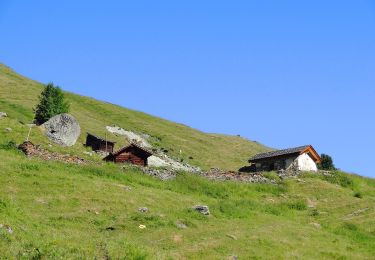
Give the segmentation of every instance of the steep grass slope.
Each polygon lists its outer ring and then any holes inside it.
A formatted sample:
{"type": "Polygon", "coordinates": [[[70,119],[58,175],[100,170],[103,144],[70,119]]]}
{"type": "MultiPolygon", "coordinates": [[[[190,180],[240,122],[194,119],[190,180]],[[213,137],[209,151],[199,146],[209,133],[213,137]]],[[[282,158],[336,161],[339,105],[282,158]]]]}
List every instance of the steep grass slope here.
{"type": "MultiPolygon", "coordinates": [[[[178,159],[203,168],[218,167],[226,169],[236,169],[247,164],[247,159],[256,153],[270,150],[263,145],[235,136],[230,136],[215,134],[207,134],[184,125],[175,123],[140,112],[70,93],[66,93],[67,99],[71,105],[71,112],[81,124],[82,134],[76,147],[66,150],[72,153],[82,154],[86,131],[91,132],[100,136],[104,136],[105,126],[115,124],[129,130],[150,135],[153,146],[168,150],[170,155],[178,159]]],[[[8,113],[11,119],[27,123],[32,121],[33,117],[32,109],[36,104],[42,88],[41,84],[26,78],[16,73],[9,68],[0,64],[0,110],[8,113]]],[[[110,134],[108,138],[118,141],[117,148],[126,143],[124,139],[110,134]]],[[[40,144],[46,144],[45,139],[39,138],[38,131],[33,131],[34,137],[40,144]]],[[[14,141],[20,142],[24,140],[25,136],[14,141]]],[[[22,126],[13,122],[13,126],[22,128],[22,126]]]]}
{"type": "Polygon", "coordinates": [[[121,169],[116,165],[80,166],[29,159],[19,152],[3,145],[0,149],[0,225],[0,258],[9,259],[203,259],[228,259],[231,255],[242,259],[373,259],[375,255],[375,181],[341,173],[335,173],[330,177],[307,174],[298,179],[283,181],[276,185],[266,184],[245,184],[230,182],[213,182],[191,174],[179,175],[176,180],[162,181],[139,173],[137,169],[121,169]],[[210,206],[211,216],[204,216],[190,209],[197,204],[204,204],[210,206]],[[149,207],[149,213],[138,213],[138,207],[149,207]],[[138,225],[145,225],[146,229],[140,229],[138,225]],[[181,223],[187,227],[181,229],[181,223]]]}
{"type": "MultiPolygon", "coordinates": [[[[18,75],[4,66],[0,66],[0,111],[8,112],[9,118],[0,118],[0,259],[227,259],[232,256],[244,259],[375,259],[375,180],[338,172],[331,175],[305,174],[298,178],[280,181],[276,185],[210,181],[193,174],[180,174],[175,180],[163,181],[141,174],[137,168],[123,168],[112,164],[96,164],[81,166],[28,158],[7,143],[12,140],[19,142],[24,141],[29,129],[24,123],[32,120],[32,109],[42,85],[18,75]],[[212,214],[204,217],[190,208],[198,204],[208,205],[212,214]],[[148,207],[150,212],[142,213],[138,211],[138,207],[148,207]],[[13,128],[9,133],[7,127],[13,128]]],[[[177,157],[177,149],[183,150],[183,158],[194,157],[189,163],[205,167],[239,168],[252,153],[268,149],[260,145],[237,137],[205,134],[187,127],[141,113],[68,93],[67,97],[72,105],[72,112],[81,123],[83,130],[101,134],[105,125],[115,123],[124,128],[153,135],[154,145],[168,149],[177,157]]],[[[49,149],[67,153],[83,154],[84,134],[80,139],[80,143],[70,148],[51,147],[38,129],[33,129],[31,139],[49,149]]]]}

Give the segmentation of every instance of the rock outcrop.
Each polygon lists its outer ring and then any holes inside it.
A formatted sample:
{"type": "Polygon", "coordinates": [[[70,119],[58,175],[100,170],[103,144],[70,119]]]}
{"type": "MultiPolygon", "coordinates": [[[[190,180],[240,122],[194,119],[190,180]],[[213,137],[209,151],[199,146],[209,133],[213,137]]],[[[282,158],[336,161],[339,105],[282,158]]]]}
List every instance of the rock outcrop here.
{"type": "Polygon", "coordinates": [[[158,152],[148,158],[148,166],[153,167],[165,167],[170,168],[177,171],[196,172],[199,172],[201,169],[198,167],[194,167],[190,165],[185,163],[181,163],[174,160],[168,156],[160,152],[158,152]]]}
{"type": "Polygon", "coordinates": [[[72,116],[68,114],[61,114],[53,117],[42,125],[45,130],[45,135],[53,142],[58,144],[62,146],[73,146],[76,142],[80,134],[80,126],[77,120],[72,116]]]}
{"type": "Polygon", "coordinates": [[[130,142],[136,143],[138,145],[144,148],[151,148],[151,145],[148,143],[147,138],[149,136],[145,135],[140,135],[134,132],[130,131],[128,131],[120,127],[116,126],[106,126],[107,131],[114,134],[123,136],[130,142]]]}

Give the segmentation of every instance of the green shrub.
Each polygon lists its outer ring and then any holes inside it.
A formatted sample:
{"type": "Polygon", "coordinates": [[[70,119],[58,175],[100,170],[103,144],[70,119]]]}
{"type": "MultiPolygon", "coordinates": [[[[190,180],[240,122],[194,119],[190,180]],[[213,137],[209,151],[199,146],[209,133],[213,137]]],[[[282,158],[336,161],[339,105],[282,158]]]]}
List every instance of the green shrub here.
{"type": "Polygon", "coordinates": [[[277,173],[275,172],[266,172],[262,174],[264,175],[263,176],[271,180],[275,180],[273,181],[279,182],[281,180],[277,173]]]}
{"type": "Polygon", "coordinates": [[[348,230],[355,231],[359,230],[358,229],[358,228],[355,224],[347,222],[343,224],[343,227],[348,230]]]}
{"type": "Polygon", "coordinates": [[[1,199],[0,200],[0,210],[3,209],[5,209],[7,206],[7,202],[1,199]]]}
{"type": "Polygon", "coordinates": [[[20,163],[22,164],[18,164],[20,165],[18,166],[20,170],[27,171],[34,171],[32,170],[36,171],[40,169],[39,165],[32,163],[20,163]]]}
{"type": "Polygon", "coordinates": [[[354,182],[350,177],[349,175],[338,171],[334,171],[336,172],[333,172],[329,175],[323,175],[323,179],[324,179],[330,182],[330,183],[337,184],[345,188],[353,188],[354,186],[354,182]]]}
{"type": "Polygon", "coordinates": [[[15,142],[13,141],[9,141],[7,142],[6,142],[2,144],[0,144],[0,149],[5,150],[13,150],[17,149],[17,146],[15,142]]]}
{"type": "Polygon", "coordinates": [[[307,203],[303,200],[299,200],[297,201],[291,202],[287,204],[288,208],[291,209],[295,210],[302,211],[307,209],[307,203]]]}
{"type": "Polygon", "coordinates": [[[69,105],[64,99],[64,94],[59,86],[54,86],[52,82],[46,85],[39,98],[39,102],[34,110],[35,114],[35,120],[37,124],[42,124],[47,121],[52,117],[59,114],[64,113],[69,113],[69,105]]]}
{"type": "Polygon", "coordinates": [[[310,212],[310,216],[319,216],[320,214],[320,213],[317,209],[313,209],[311,213],[310,212]]]}
{"type": "Polygon", "coordinates": [[[363,196],[361,192],[358,191],[354,193],[354,197],[359,198],[363,198],[363,196]]]}
{"type": "Polygon", "coordinates": [[[268,214],[274,215],[276,216],[280,216],[282,213],[283,212],[282,205],[281,206],[277,205],[266,205],[264,208],[264,212],[268,214]]]}

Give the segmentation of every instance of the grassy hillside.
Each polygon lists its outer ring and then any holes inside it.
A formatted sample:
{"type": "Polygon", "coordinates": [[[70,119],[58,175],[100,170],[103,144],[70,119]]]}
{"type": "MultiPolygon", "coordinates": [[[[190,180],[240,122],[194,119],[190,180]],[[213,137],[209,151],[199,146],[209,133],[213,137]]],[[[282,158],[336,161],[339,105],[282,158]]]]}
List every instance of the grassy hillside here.
{"type": "Polygon", "coordinates": [[[290,259],[373,259],[375,255],[375,181],[341,173],[328,177],[306,174],[302,178],[283,181],[276,185],[266,184],[243,184],[231,182],[212,182],[197,176],[187,174],[181,175],[175,180],[164,182],[142,174],[135,169],[123,170],[114,165],[90,166],[80,166],[29,159],[19,152],[2,146],[0,150],[0,223],[14,231],[11,235],[5,228],[0,228],[0,254],[2,258],[47,259],[225,259],[234,255],[242,259],[260,258],[290,259]],[[189,209],[196,204],[204,204],[210,206],[211,216],[204,216],[189,209]],[[149,213],[138,213],[138,207],[149,207],[149,213]],[[186,225],[186,228],[178,228],[177,223],[186,225]],[[145,225],[147,229],[140,229],[138,225],[145,225]]]}
{"type": "MultiPolygon", "coordinates": [[[[100,136],[104,136],[105,126],[115,124],[125,129],[151,135],[151,142],[156,147],[167,149],[170,155],[178,159],[203,168],[217,167],[225,169],[237,169],[247,164],[248,158],[256,153],[270,150],[263,145],[235,136],[230,136],[215,134],[207,134],[183,125],[175,123],[140,112],[127,109],[114,105],[66,92],[67,99],[71,105],[71,114],[75,116],[81,124],[82,134],[77,145],[66,151],[82,155],[83,145],[85,141],[85,132],[91,132],[100,136]],[[178,154],[181,149],[182,155],[178,154]]],[[[21,76],[5,66],[0,64],[0,110],[8,113],[10,118],[15,120],[12,124],[15,127],[27,129],[27,126],[17,125],[15,121],[31,122],[33,118],[32,108],[36,105],[38,97],[42,89],[41,84],[21,76]]],[[[33,131],[32,139],[41,144],[47,144],[45,138],[39,138],[38,131],[33,131]]],[[[108,138],[117,141],[117,148],[126,143],[123,139],[110,134],[108,138]]],[[[26,135],[18,137],[15,141],[22,142],[26,135]]]]}
{"type": "MultiPolygon", "coordinates": [[[[42,86],[38,83],[20,76],[4,66],[0,66],[0,110],[8,113],[9,117],[0,119],[0,259],[230,259],[234,256],[245,259],[375,259],[375,180],[338,172],[328,175],[305,173],[298,178],[285,180],[278,180],[276,184],[247,184],[243,183],[210,181],[194,174],[179,174],[175,180],[162,181],[143,174],[136,168],[123,168],[113,164],[93,164],[82,166],[25,157],[21,152],[9,145],[9,141],[22,142],[27,136],[28,128],[25,124],[32,120],[32,110],[42,86]],[[199,203],[210,207],[211,215],[205,217],[190,208],[199,203]],[[142,213],[138,211],[138,207],[148,207],[149,212],[142,213]],[[141,224],[147,228],[140,229],[141,224]]],[[[179,148],[183,151],[182,158],[192,164],[206,168],[215,167],[234,169],[246,164],[246,159],[254,153],[269,149],[261,145],[238,137],[207,134],[187,127],[141,113],[73,94],[67,93],[67,97],[72,107],[72,113],[80,122],[83,130],[103,135],[105,125],[115,124],[134,131],[151,134],[154,146],[166,148],[177,158],[179,148]]],[[[75,146],[68,148],[50,146],[38,128],[32,130],[31,140],[51,150],[84,156],[84,134],[75,146]]],[[[124,140],[115,136],[110,137],[123,144],[124,140]]],[[[276,179],[275,174],[268,173],[276,179]]]]}

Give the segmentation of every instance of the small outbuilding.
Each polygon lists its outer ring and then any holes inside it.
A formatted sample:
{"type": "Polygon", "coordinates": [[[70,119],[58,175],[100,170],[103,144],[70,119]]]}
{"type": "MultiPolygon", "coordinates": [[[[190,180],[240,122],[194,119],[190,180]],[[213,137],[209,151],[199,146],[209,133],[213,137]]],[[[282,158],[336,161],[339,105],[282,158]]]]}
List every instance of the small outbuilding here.
{"type": "Polygon", "coordinates": [[[319,155],[311,145],[307,145],[298,147],[280,150],[273,151],[265,153],[257,154],[248,161],[252,164],[250,167],[252,171],[264,171],[283,170],[287,170],[312,171],[318,171],[317,164],[321,162],[321,159],[319,155]]]}
{"type": "Polygon", "coordinates": [[[140,166],[146,166],[148,165],[147,160],[152,154],[151,152],[143,148],[136,144],[133,143],[128,146],[122,148],[116,152],[110,154],[102,160],[118,163],[129,163],[140,166]]]}
{"type": "Polygon", "coordinates": [[[87,147],[91,147],[94,151],[103,151],[109,153],[113,153],[114,150],[115,142],[106,140],[106,139],[101,138],[89,133],[87,133],[86,141],[86,145],[87,147]]]}

